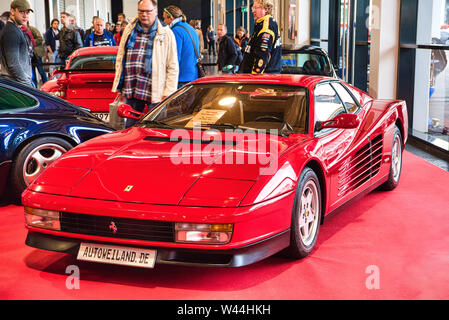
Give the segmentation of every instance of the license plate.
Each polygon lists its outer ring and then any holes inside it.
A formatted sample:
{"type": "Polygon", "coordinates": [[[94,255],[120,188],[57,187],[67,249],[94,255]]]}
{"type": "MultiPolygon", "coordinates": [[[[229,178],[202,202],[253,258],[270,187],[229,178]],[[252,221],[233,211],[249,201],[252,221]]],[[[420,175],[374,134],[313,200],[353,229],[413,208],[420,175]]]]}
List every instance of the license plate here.
{"type": "Polygon", "coordinates": [[[92,114],[99,119],[106,122],[109,122],[109,113],[105,113],[93,112],[92,114]]]}
{"type": "Polygon", "coordinates": [[[156,260],[156,250],[125,247],[113,246],[97,244],[81,243],[78,253],[77,258],[79,260],[103,263],[130,266],[149,268],[153,268],[156,260]]]}

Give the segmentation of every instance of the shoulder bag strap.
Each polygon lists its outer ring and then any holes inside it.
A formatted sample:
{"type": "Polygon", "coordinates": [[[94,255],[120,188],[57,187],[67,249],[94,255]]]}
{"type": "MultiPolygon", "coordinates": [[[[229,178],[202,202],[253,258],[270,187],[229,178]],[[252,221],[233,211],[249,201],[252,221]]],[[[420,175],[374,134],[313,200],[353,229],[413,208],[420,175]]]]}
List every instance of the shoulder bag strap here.
{"type": "Polygon", "coordinates": [[[177,27],[178,26],[184,28],[186,30],[190,37],[195,51],[195,53],[197,57],[197,61],[200,61],[200,57],[199,55],[194,41],[193,38],[187,28],[181,25],[176,25],[173,27],[177,27]]]}

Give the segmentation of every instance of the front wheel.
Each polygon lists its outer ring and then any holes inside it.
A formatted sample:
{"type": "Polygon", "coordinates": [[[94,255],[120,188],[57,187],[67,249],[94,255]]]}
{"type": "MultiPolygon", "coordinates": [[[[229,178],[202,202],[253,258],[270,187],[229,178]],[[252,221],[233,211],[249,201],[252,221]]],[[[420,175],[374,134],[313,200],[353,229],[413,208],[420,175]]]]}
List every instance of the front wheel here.
{"type": "Polygon", "coordinates": [[[20,202],[20,197],[25,188],[33,182],[42,172],[45,169],[62,155],[73,147],[70,143],[62,139],[55,137],[43,137],[32,141],[25,146],[17,155],[13,162],[11,172],[10,171],[11,195],[12,199],[16,202],[20,202]]]}
{"type": "Polygon", "coordinates": [[[299,259],[306,257],[311,253],[315,246],[319,231],[322,211],[321,196],[322,198],[319,180],[317,176],[313,170],[309,168],[305,168],[300,177],[296,194],[296,197],[293,208],[291,228],[291,237],[290,246],[287,250],[287,255],[292,258],[299,259]]]}

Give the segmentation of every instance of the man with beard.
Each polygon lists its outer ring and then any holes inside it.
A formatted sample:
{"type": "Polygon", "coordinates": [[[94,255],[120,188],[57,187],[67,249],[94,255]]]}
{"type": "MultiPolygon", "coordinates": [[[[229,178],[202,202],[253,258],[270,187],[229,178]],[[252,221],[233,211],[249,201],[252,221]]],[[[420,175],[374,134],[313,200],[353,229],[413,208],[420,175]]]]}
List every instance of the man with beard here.
{"type": "Polygon", "coordinates": [[[10,16],[0,36],[0,55],[2,68],[1,69],[1,74],[18,82],[28,86],[32,86],[32,71],[31,58],[33,51],[33,39],[30,38],[26,26],[29,19],[30,12],[33,12],[29,3],[27,0],[13,0],[10,5],[10,16]]]}

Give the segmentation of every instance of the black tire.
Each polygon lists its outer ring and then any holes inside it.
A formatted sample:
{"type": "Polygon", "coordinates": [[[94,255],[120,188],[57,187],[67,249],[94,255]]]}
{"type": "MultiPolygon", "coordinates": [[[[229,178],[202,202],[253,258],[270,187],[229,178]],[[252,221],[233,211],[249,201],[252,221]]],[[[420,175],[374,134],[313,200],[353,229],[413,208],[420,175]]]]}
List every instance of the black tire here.
{"type": "Polygon", "coordinates": [[[380,186],[380,189],[386,191],[390,191],[396,188],[399,183],[401,173],[402,169],[402,157],[403,149],[402,136],[399,127],[395,126],[393,137],[390,164],[390,170],[389,174],[388,179],[385,183],[380,186]]]}
{"type": "Polygon", "coordinates": [[[289,258],[300,259],[309,255],[314,249],[318,236],[320,226],[322,211],[321,191],[319,179],[313,170],[309,168],[305,168],[301,174],[298,184],[295,201],[294,202],[292,215],[290,245],[285,252],[289,258]],[[313,221],[309,222],[309,216],[311,212],[313,221]],[[308,200],[309,196],[313,199],[308,200]],[[305,230],[308,230],[306,234],[305,230]]]}
{"type": "Polygon", "coordinates": [[[65,140],[55,137],[43,137],[34,140],[25,145],[17,155],[13,161],[10,173],[9,180],[11,188],[9,191],[9,196],[14,202],[19,203],[21,202],[21,194],[32,181],[47,167],[64,153],[74,147],[71,144],[65,140]]]}

